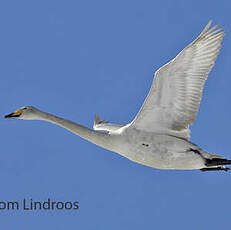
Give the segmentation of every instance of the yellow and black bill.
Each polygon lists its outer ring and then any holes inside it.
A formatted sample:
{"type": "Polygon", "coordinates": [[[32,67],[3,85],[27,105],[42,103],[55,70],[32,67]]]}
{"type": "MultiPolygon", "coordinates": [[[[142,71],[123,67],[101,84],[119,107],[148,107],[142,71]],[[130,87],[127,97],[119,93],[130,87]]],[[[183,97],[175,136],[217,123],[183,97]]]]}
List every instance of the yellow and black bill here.
{"type": "Polygon", "coordinates": [[[16,111],[4,116],[4,118],[14,118],[19,117],[22,113],[22,109],[20,109],[16,111]]]}

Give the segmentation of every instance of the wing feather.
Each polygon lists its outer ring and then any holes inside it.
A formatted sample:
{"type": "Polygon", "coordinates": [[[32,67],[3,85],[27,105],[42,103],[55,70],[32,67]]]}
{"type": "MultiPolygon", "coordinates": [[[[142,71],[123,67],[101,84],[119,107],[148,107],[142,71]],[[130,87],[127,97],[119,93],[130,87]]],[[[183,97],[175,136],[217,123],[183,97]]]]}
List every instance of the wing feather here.
{"type": "Polygon", "coordinates": [[[131,125],[139,129],[157,132],[167,132],[189,140],[189,134],[190,132],[188,128],[195,120],[199,107],[202,95],[203,87],[208,75],[212,68],[219,52],[224,34],[224,30],[216,25],[211,28],[211,20],[198,37],[172,60],[156,71],[153,83],[148,95],[142,107],[131,125]]]}

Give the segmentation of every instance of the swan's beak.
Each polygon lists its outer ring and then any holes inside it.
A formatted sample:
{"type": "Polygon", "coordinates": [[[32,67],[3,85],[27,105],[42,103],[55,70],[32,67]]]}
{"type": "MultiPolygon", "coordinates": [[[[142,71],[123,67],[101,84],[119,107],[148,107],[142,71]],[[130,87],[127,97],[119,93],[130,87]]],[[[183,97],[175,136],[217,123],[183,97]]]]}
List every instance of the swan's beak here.
{"type": "Polygon", "coordinates": [[[22,109],[20,109],[14,112],[4,116],[4,118],[12,118],[19,117],[22,113],[22,109]]]}

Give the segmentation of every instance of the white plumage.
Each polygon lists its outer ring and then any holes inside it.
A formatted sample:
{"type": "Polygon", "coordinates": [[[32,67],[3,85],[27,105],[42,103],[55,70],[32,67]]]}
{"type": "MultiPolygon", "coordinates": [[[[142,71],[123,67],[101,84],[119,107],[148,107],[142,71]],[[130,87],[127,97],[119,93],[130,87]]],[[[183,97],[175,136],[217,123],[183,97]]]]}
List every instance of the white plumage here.
{"type": "Polygon", "coordinates": [[[229,170],[224,165],[231,164],[231,160],[227,160],[220,156],[208,153],[189,141],[190,137],[190,132],[189,127],[195,120],[200,103],[204,84],[218,54],[224,34],[223,29],[216,26],[210,28],[211,20],[198,37],[171,61],[162,67],[156,72],[152,86],[146,99],[142,107],[136,117],[130,124],[124,125],[105,122],[96,115],[93,130],[56,116],[41,111],[31,106],[24,107],[4,117],[9,118],[14,118],[30,120],[44,120],[58,125],[100,146],[123,155],[133,161],[156,168],[165,169],[201,169],[202,171],[219,170],[229,170]]]}
{"type": "Polygon", "coordinates": [[[157,129],[163,132],[170,133],[175,132],[175,136],[183,137],[189,140],[190,136],[189,126],[194,122],[197,114],[201,99],[204,84],[218,54],[224,34],[223,29],[216,29],[217,25],[208,30],[211,24],[211,20],[198,37],[172,60],[157,71],[150,91],[141,109],[133,122],[133,126],[139,129],[156,131],[157,129]]]}

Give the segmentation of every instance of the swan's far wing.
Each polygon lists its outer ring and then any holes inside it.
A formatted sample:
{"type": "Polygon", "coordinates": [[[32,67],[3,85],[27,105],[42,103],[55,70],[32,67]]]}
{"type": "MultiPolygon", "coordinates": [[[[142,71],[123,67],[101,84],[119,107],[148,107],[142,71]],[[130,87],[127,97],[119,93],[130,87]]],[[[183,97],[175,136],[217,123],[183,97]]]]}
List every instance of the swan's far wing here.
{"type": "Polygon", "coordinates": [[[146,99],[142,107],[132,123],[132,126],[146,131],[167,132],[175,132],[185,139],[189,139],[189,131],[188,127],[193,123],[196,117],[200,103],[204,84],[218,54],[224,34],[223,28],[217,29],[218,26],[215,26],[210,29],[211,23],[210,21],[205,28],[197,38],[171,61],[162,67],[156,72],[152,86],[146,99]]]}
{"type": "Polygon", "coordinates": [[[100,119],[99,114],[96,114],[94,120],[94,122],[93,129],[97,131],[108,132],[112,132],[117,130],[124,126],[123,124],[120,124],[105,122],[104,119],[100,119]]]}

